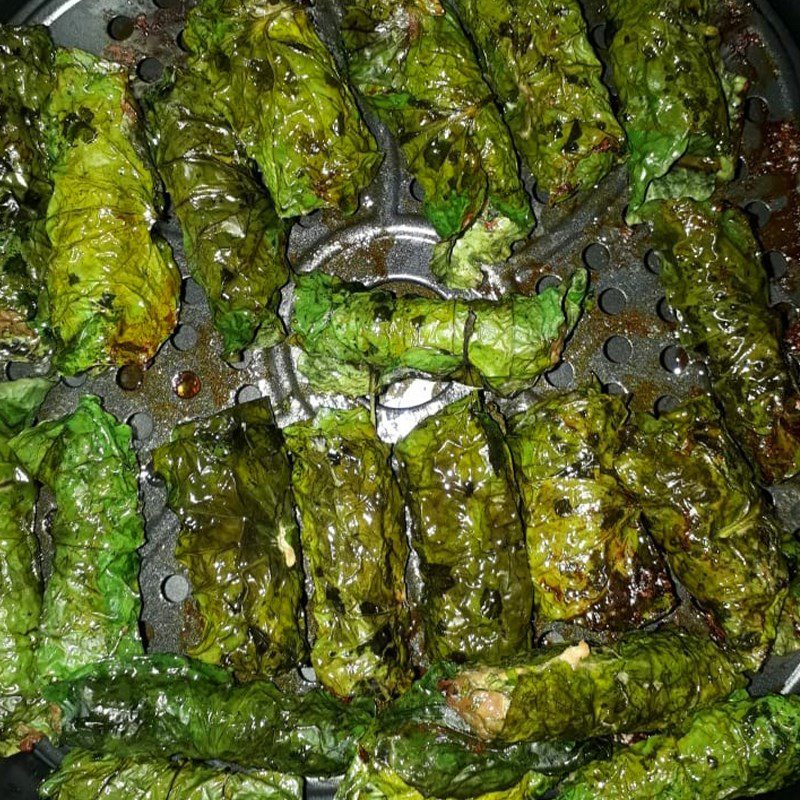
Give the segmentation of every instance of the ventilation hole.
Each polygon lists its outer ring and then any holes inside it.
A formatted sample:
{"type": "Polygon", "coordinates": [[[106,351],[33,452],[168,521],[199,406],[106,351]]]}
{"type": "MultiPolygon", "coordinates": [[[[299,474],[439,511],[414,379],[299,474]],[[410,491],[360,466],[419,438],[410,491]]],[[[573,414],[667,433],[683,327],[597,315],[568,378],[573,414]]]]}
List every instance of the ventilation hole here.
{"type": "Polygon", "coordinates": [[[656,415],[659,416],[668,412],[674,409],[679,405],[679,401],[673,395],[663,395],[657,399],[654,405],[654,410],[656,415]]]}
{"type": "Polygon", "coordinates": [[[607,289],[600,294],[598,301],[600,309],[605,313],[611,315],[616,315],[620,313],[624,310],[627,300],[625,294],[619,289],[613,287],[607,289]]]}
{"type": "Polygon", "coordinates": [[[109,23],[107,29],[108,35],[113,39],[119,41],[123,41],[129,38],[133,33],[135,25],[134,20],[130,17],[123,15],[119,15],[112,18],[109,23]]]}
{"type": "Polygon", "coordinates": [[[628,394],[628,393],[624,386],[617,382],[611,382],[604,384],[603,389],[606,394],[619,396],[623,396],[628,394]]]}
{"type": "Polygon", "coordinates": [[[771,251],[766,254],[765,259],[767,270],[771,278],[778,279],[784,277],[787,271],[788,265],[786,256],[781,251],[771,251]]]}
{"type": "Polygon", "coordinates": [[[65,376],[61,378],[63,384],[71,388],[77,388],[84,385],[87,380],[87,373],[81,373],[74,376],[65,376]]]}
{"type": "Polygon", "coordinates": [[[562,282],[561,278],[555,275],[548,274],[541,277],[537,280],[535,288],[538,295],[549,288],[557,288],[562,282]]]}
{"type": "Polygon", "coordinates": [[[152,436],[154,429],[154,424],[152,416],[147,412],[137,412],[128,419],[127,423],[131,428],[135,439],[139,441],[145,441],[152,436]]]}
{"type": "Polygon", "coordinates": [[[591,30],[590,35],[592,41],[596,48],[603,50],[608,49],[607,32],[607,27],[605,23],[597,25],[591,30]]]}
{"type": "Polygon", "coordinates": [[[555,388],[562,389],[568,388],[573,385],[574,377],[574,370],[571,364],[567,362],[563,362],[555,368],[544,375],[547,383],[555,388]]]}
{"type": "Polygon", "coordinates": [[[182,287],[182,301],[188,305],[197,305],[202,304],[205,298],[205,294],[202,288],[193,278],[188,277],[183,280],[182,287]]]}
{"type": "Polygon", "coordinates": [[[656,314],[664,321],[671,324],[677,322],[677,317],[673,308],[669,304],[665,296],[659,299],[656,308],[656,314]]]}
{"type": "Polygon", "coordinates": [[[411,195],[413,199],[419,202],[424,202],[424,191],[421,185],[417,179],[413,179],[409,186],[409,190],[411,195]]]}
{"type": "Polygon", "coordinates": [[[257,386],[248,384],[241,387],[236,394],[236,401],[238,404],[242,404],[260,399],[262,395],[260,390],[257,386]]]}
{"type": "Polygon", "coordinates": [[[591,243],[584,251],[583,258],[586,264],[590,269],[597,270],[603,269],[609,265],[610,261],[610,253],[607,247],[599,242],[591,243]]]}
{"type": "Polygon", "coordinates": [[[137,74],[140,79],[145,82],[150,83],[156,82],[161,77],[163,70],[163,65],[158,59],[151,57],[146,57],[138,65],[137,70],[137,74]]]}
{"type": "Polygon", "coordinates": [[[177,351],[188,351],[196,346],[198,339],[198,334],[193,326],[186,324],[181,324],[171,338],[171,342],[177,351]]]}
{"type": "Polygon", "coordinates": [[[630,360],[632,353],[632,343],[625,337],[616,335],[609,338],[605,343],[603,347],[603,351],[607,359],[613,363],[618,364],[624,364],[630,360]]]}
{"type": "Polygon", "coordinates": [[[755,96],[747,98],[745,105],[745,115],[748,120],[755,123],[760,124],[766,121],[769,115],[769,106],[767,102],[764,98],[755,96]]]}
{"type": "Polygon", "coordinates": [[[738,159],[737,166],[734,175],[734,180],[738,181],[743,180],[747,178],[749,174],[749,168],[748,164],[746,160],[742,155],[738,159]]]}
{"type": "Polygon", "coordinates": [[[196,396],[200,392],[202,384],[196,373],[190,370],[185,370],[174,376],[172,383],[174,393],[181,399],[190,399],[196,396]]]}
{"type": "Polygon", "coordinates": [[[140,366],[136,365],[126,365],[117,370],[116,381],[119,387],[125,391],[134,391],[138,389],[142,386],[144,379],[144,372],[140,366]]]}
{"type": "Polygon", "coordinates": [[[656,251],[651,249],[646,253],[644,261],[646,267],[652,274],[658,275],[660,271],[660,256],[656,251]]]}
{"type": "Polygon", "coordinates": [[[185,52],[189,52],[189,49],[185,41],[185,30],[182,29],[177,35],[175,40],[177,45],[179,49],[185,52]]]}
{"type": "Polygon", "coordinates": [[[297,223],[303,228],[311,228],[315,227],[322,217],[321,211],[318,209],[299,218],[297,223]]]}
{"type": "Polygon", "coordinates": [[[162,9],[171,9],[176,8],[180,5],[180,0],[154,0],[156,6],[162,9]]]}
{"type": "Polygon", "coordinates": [[[252,351],[246,350],[240,354],[238,358],[232,358],[226,362],[231,369],[243,370],[248,367],[252,360],[252,351]]]}
{"type": "Polygon", "coordinates": [[[686,368],[690,360],[687,353],[682,347],[675,345],[670,345],[663,349],[660,356],[660,363],[665,370],[675,375],[681,374],[686,368]]]}
{"type": "Polygon", "coordinates": [[[176,574],[168,575],[161,585],[161,591],[163,596],[168,602],[175,603],[183,602],[189,595],[189,584],[187,580],[184,576],[176,574]]]}
{"type": "Polygon", "coordinates": [[[753,218],[759,228],[763,228],[769,220],[771,214],[769,206],[763,200],[754,200],[754,201],[747,203],[744,210],[753,218]]]}
{"type": "Polygon", "coordinates": [[[34,365],[26,362],[10,362],[6,367],[6,374],[9,380],[13,381],[22,378],[32,377],[36,375],[36,369],[34,365]]]}

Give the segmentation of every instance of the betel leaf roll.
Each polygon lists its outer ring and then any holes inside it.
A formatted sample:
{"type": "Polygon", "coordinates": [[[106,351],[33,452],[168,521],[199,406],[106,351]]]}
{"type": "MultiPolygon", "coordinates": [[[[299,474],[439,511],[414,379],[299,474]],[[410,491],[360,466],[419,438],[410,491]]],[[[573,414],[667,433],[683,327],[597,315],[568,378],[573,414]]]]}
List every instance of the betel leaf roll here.
{"type": "Polygon", "coordinates": [[[780,534],[772,512],[755,483],[753,473],[724,427],[710,398],[702,396],[689,401],[657,418],[640,414],[630,430],[624,452],[616,460],[617,471],[642,508],[650,533],[667,555],[675,575],[706,614],[714,636],[736,661],[755,671],[762,664],[775,637],[778,618],[787,593],[788,571],[780,549],[780,534]]]}
{"type": "Polygon", "coordinates": [[[499,101],[517,149],[537,181],[537,187],[553,204],[580,190],[591,189],[607,174],[619,157],[624,141],[624,134],[612,111],[608,92],[601,80],[602,68],[589,42],[580,4],[574,0],[453,0],[458,14],[475,43],[488,81],[499,101]]]}
{"type": "Polygon", "coordinates": [[[620,631],[651,623],[670,611],[675,605],[675,596],[665,562],[641,523],[640,513],[612,471],[619,445],[619,431],[629,414],[622,399],[591,389],[544,398],[510,420],[508,441],[521,494],[528,556],[534,589],[536,627],[540,632],[556,621],[575,621],[590,629],[620,631]]]}
{"type": "Polygon", "coordinates": [[[170,441],[154,452],[154,470],[166,479],[169,505],[182,521],[175,553],[177,561],[186,569],[193,591],[184,606],[185,618],[181,639],[182,651],[194,658],[231,668],[239,678],[251,678],[295,667],[302,659],[305,651],[301,605],[303,584],[299,536],[292,503],[290,467],[280,431],[275,424],[268,398],[235,406],[203,420],[184,423],[174,430],[170,441]]]}
{"type": "Polygon", "coordinates": [[[389,462],[390,448],[379,439],[365,408],[352,411],[322,411],[314,421],[295,424],[284,431],[293,460],[293,488],[299,511],[303,550],[308,563],[313,592],[308,602],[309,624],[312,634],[311,661],[318,679],[325,688],[341,697],[365,692],[386,698],[406,689],[410,682],[408,640],[408,617],[405,602],[404,570],[408,555],[402,498],[389,462]]]}
{"type": "Polygon", "coordinates": [[[65,756],[56,773],[47,778],[39,789],[39,796],[53,800],[256,800],[303,800],[302,781],[294,776],[264,771],[236,772],[199,763],[152,759],[144,760],[92,753],[81,749],[73,749],[65,756]]]}
{"type": "Polygon", "coordinates": [[[381,161],[376,142],[361,117],[352,94],[339,75],[335,63],[315,31],[305,7],[294,0],[202,0],[189,14],[183,40],[190,51],[189,68],[197,74],[209,97],[228,120],[249,157],[256,162],[281,218],[306,214],[318,208],[340,208],[347,214],[357,209],[359,191],[370,183],[381,161]]]}
{"type": "Polygon", "coordinates": [[[769,307],[767,275],[759,259],[759,247],[744,214],[734,209],[719,212],[703,204],[685,201],[653,203],[645,209],[645,217],[654,223],[655,246],[661,255],[660,277],[668,301],[680,320],[682,341],[705,357],[711,373],[713,390],[724,411],[727,424],[739,445],[746,451],[764,482],[774,483],[800,471],[800,392],[782,348],[781,318],[769,307]]]}
{"type": "Polygon", "coordinates": [[[663,628],[653,633],[633,632],[611,645],[590,648],[585,642],[566,648],[556,646],[529,659],[502,667],[472,666],[443,684],[449,702],[472,732],[484,739],[510,742],[556,738],[583,738],[620,733],[653,731],[673,726],[693,711],[711,705],[746,683],[727,658],[710,640],[673,629],[663,628]]]}
{"type": "Polygon", "coordinates": [[[708,199],[718,182],[733,179],[738,149],[739,116],[746,79],[729,73],[721,61],[719,31],[711,23],[712,11],[717,4],[703,0],[609,0],[609,30],[612,35],[608,56],[614,85],[619,93],[621,108],[620,118],[627,137],[630,154],[628,161],[631,189],[627,217],[629,223],[640,222],[639,210],[646,201],[659,198],[692,197],[699,200],[708,199]]]}
{"type": "Polygon", "coordinates": [[[568,281],[534,296],[512,294],[499,301],[445,299],[409,294],[398,296],[382,288],[370,289],[317,271],[297,276],[292,317],[293,342],[301,347],[300,369],[315,389],[355,396],[368,394],[412,373],[438,379],[452,378],[509,396],[533,384],[539,376],[559,361],[565,343],[580,317],[587,288],[587,273],[579,269],[568,281]]]}
{"type": "Polygon", "coordinates": [[[800,697],[771,695],[758,698],[737,695],[728,702],[698,712],[675,733],[659,734],[620,750],[610,760],[593,762],[579,769],[561,789],[558,800],[649,800],[668,796],[672,800],[716,800],[720,798],[748,797],[778,789],[800,779],[800,697]]]}
{"type": "Polygon", "coordinates": [[[68,677],[84,665],[109,656],[123,658],[141,653],[142,646],[138,633],[140,602],[138,590],[139,560],[137,550],[144,542],[144,522],[139,510],[136,458],[131,445],[131,430],[103,410],[97,397],[82,396],[74,413],[23,431],[11,440],[11,449],[28,472],[51,491],[56,505],[49,529],[53,547],[52,572],[46,582],[39,627],[35,667],[41,680],[68,677]]]}
{"type": "Polygon", "coordinates": [[[521,181],[513,143],[478,64],[472,46],[455,16],[437,0],[346,0],[342,31],[352,81],[365,100],[396,137],[409,168],[424,193],[423,212],[442,240],[435,248],[431,267],[437,277],[453,288],[473,288],[483,281],[482,268],[509,259],[513,243],[525,238],[535,223],[529,200],[521,181]]]}
{"type": "Polygon", "coordinates": [[[207,293],[215,326],[222,335],[225,356],[236,353],[251,345],[270,346],[282,338],[284,328],[277,314],[281,288],[289,277],[285,258],[286,226],[276,213],[273,203],[225,118],[214,109],[207,84],[193,72],[182,70],[170,74],[147,98],[155,162],[164,181],[183,233],[184,250],[191,274],[207,293]]]}
{"type": "Polygon", "coordinates": [[[0,25],[0,154],[0,306],[0,354],[4,357],[24,358],[38,354],[41,342],[39,329],[35,321],[48,249],[43,225],[52,188],[49,180],[45,127],[41,112],[54,86],[54,47],[47,29],[42,26],[23,28],[0,25]]]}
{"type": "Polygon", "coordinates": [[[140,129],[140,116],[129,90],[126,70],[78,50],[59,50],[55,57],[56,83],[47,105],[46,116],[53,193],[47,208],[47,233],[51,247],[45,277],[49,323],[59,349],[54,363],[64,374],[76,374],[94,366],[133,363],[145,364],[175,327],[179,300],[180,276],[167,243],[151,233],[157,218],[156,198],[159,190],[140,129]]]}
{"type": "Polygon", "coordinates": [[[236,685],[227,673],[216,667],[166,654],[95,664],[75,680],[51,685],[44,694],[59,707],[63,743],[122,756],[160,758],[174,756],[203,760],[217,759],[236,763],[244,767],[263,768],[306,776],[329,776],[343,773],[356,754],[358,741],[374,717],[374,704],[366,698],[356,698],[345,704],[320,689],[296,695],[263,680],[236,685]]]}
{"type": "Polygon", "coordinates": [[[421,613],[425,636],[425,650],[427,659],[480,660],[496,664],[529,648],[531,639],[532,589],[510,455],[500,426],[481,406],[476,396],[469,396],[426,419],[395,446],[402,483],[413,518],[412,545],[419,558],[422,583],[421,613]]]}
{"type": "Polygon", "coordinates": [[[412,688],[380,713],[374,726],[361,740],[359,757],[373,772],[389,773],[423,796],[464,800],[491,792],[513,791],[531,770],[541,778],[565,774],[590,760],[607,754],[609,749],[605,741],[597,740],[582,742],[557,741],[521,742],[510,744],[490,744],[465,731],[465,727],[439,690],[440,682],[455,677],[459,668],[450,662],[439,662],[430,668],[412,688]]]}

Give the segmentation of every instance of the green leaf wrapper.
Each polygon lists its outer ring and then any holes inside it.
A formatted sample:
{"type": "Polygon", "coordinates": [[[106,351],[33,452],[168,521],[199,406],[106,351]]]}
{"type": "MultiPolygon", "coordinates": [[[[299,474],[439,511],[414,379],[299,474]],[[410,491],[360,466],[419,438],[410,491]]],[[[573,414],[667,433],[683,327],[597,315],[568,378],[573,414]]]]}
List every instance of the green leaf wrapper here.
{"type": "Polygon", "coordinates": [[[800,779],[800,696],[768,696],[752,699],[745,696],[699,712],[676,733],[657,735],[621,750],[608,761],[591,763],[580,769],[564,786],[558,800],[651,800],[656,797],[674,800],[716,800],[720,798],[748,797],[778,789],[800,779]]]}
{"type": "Polygon", "coordinates": [[[512,141],[479,67],[471,45],[455,16],[436,0],[346,0],[342,34],[349,61],[350,76],[357,89],[397,139],[409,168],[424,192],[423,211],[442,240],[434,251],[432,266],[435,276],[453,288],[475,287],[482,282],[482,267],[509,259],[512,244],[527,237],[535,222],[529,199],[522,184],[512,141]]]}
{"type": "Polygon", "coordinates": [[[655,246],[663,256],[660,276],[668,301],[680,318],[682,339],[686,346],[703,353],[711,371],[713,391],[725,411],[726,423],[740,446],[746,451],[764,482],[773,483],[800,472],[800,393],[782,349],[781,319],[769,306],[767,276],[759,258],[759,247],[744,214],[733,209],[719,213],[704,204],[686,202],[654,203],[644,210],[644,216],[655,224],[655,246]]]}
{"type": "Polygon", "coordinates": [[[532,591],[510,455],[497,422],[483,410],[474,395],[449,406],[425,420],[395,446],[401,478],[414,523],[412,544],[419,558],[423,590],[421,617],[425,633],[425,650],[429,661],[477,659],[496,664],[529,648],[531,640],[532,591]]]}
{"type": "Polygon", "coordinates": [[[245,772],[234,772],[197,763],[123,758],[113,755],[99,755],[75,748],[66,755],[57,772],[46,780],[39,789],[40,797],[52,800],[257,800],[302,800],[303,794],[302,780],[293,776],[267,771],[245,772]]]}
{"type": "Polygon", "coordinates": [[[454,379],[509,395],[523,390],[559,361],[565,343],[580,317],[587,288],[587,273],[580,269],[566,282],[534,296],[515,294],[498,301],[445,299],[408,295],[398,296],[379,288],[372,289],[315,271],[297,277],[292,318],[293,341],[305,351],[300,360],[300,370],[317,390],[356,396],[367,394],[411,374],[437,379],[454,379]]]}
{"type": "Polygon", "coordinates": [[[122,658],[143,652],[138,633],[140,602],[138,587],[139,558],[136,550],[144,543],[144,522],[139,510],[136,457],[131,446],[131,430],[103,410],[97,397],[83,395],[75,412],[23,431],[12,440],[9,446],[26,470],[52,492],[56,506],[49,530],[53,545],[52,573],[45,584],[35,665],[41,680],[66,678],[88,663],[110,656],[122,658]]]}
{"type": "Polygon", "coordinates": [[[590,648],[585,642],[568,648],[555,647],[526,661],[503,667],[468,667],[443,685],[451,705],[474,734],[484,739],[510,742],[556,738],[574,739],[621,733],[653,731],[673,726],[695,710],[711,705],[744,685],[745,680],[712,642],[671,628],[651,633],[632,632],[613,645],[590,648]]]}
{"type": "Polygon", "coordinates": [[[189,67],[195,72],[208,96],[230,124],[249,157],[256,161],[281,218],[306,214],[318,208],[341,208],[346,214],[356,211],[359,191],[370,183],[381,161],[376,142],[361,117],[352,94],[339,75],[335,63],[315,31],[304,6],[292,0],[202,0],[189,14],[183,40],[190,50],[189,67]]]}
{"type": "Polygon", "coordinates": [[[56,82],[45,111],[53,190],[47,209],[47,233],[51,247],[45,278],[48,306],[47,318],[60,349],[54,364],[65,374],[76,374],[94,366],[133,363],[145,364],[175,327],[179,302],[180,276],[166,241],[150,235],[158,214],[155,201],[159,191],[141,135],[139,115],[129,89],[126,70],[78,50],[59,50],[55,57],[56,82]]]}
{"type": "Polygon", "coordinates": [[[541,631],[554,621],[574,621],[592,630],[621,631],[652,623],[670,611],[677,603],[665,562],[642,525],[640,513],[612,471],[620,443],[619,433],[628,415],[623,400],[591,389],[543,399],[510,420],[508,441],[521,494],[530,572],[533,579],[537,630],[541,631]]]}
{"type": "Polygon", "coordinates": [[[305,776],[329,776],[343,773],[356,754],[358,742],[373,718],[374,706],[367,698],[357,698],[346,704],[318,689],[298,696],[261,680],[235,686],[228,675],[220,669],[165,654],[130,660],[127,664],[108,662],[95,665],[75,681],[53,685],[46,690],[47,698],[60,706],[63,739],[66,743],[119,756],[164,758],[174,756],[196,759],[220,759],[248,767],[269,769],[305,776]]]}
{"type": "Polygon", "coordinates": [[[573,0],[454,0],[454,6],[476,45],[487,80],[499,101],[517,149],[537,181],[537,188],[547,194],[552,204],[578,191],[591,189],[606,175],[618,159],[624,143],[624,134],[612,112],[608,92],[601,80],[602,68],[589,42],[580,4],[573,0]]]}
{"type": "Polygon", "coordinates": [[[221,332],[225,355],[236,353],[254,343],[267,347],[283,338],[283,326],[277,314],[281,288],[289,279],[285,257],[286,225],[277,215],[272,201],[224,117],[215,110],[207,83],[191,71],[175,71],[147,98],[155,162],[163,178],[183,234],[184,247],[190,272],[208,295],[215,327],[221,332]]]}
{"type": "Polygon", "coordinates": [[[765,658],[776,635],[776,626],[785,598],[788,579],[787,565],[780,551],[780,533],[773,513],[755,482],[753,472],[722,425],[712,401],[700,396],[657,418],[641,414],[629,434],[624,452],[615,460],[618,474],[642,507],[649,530],[666,555],[675,574],[706,614],[716,638],[743,667],[757,670],[765,658]]]}
{"type": "Polygon", "coordinates": [[[613,33],[608,58],[622,107],[620,117],[628,138],[631,192],[627,215],[628,223],[641,222],[640,207],[651,199],[690,197],[700,200],[709,198],[717,182],[733,179],[738,150],[739,120],[746,80],[727,71],[721,60],[719,32],[710,22],[715,3],[702,0],[609,0],[609,31],[613,33]]]}
{"type": "Polygon", "coordinates": [[[292,503],[290,467],[280,431],[275,425],[269,399],[237,405],[204,420],[182,424],[174,430],[170,441],[154,451],[154,469],[167,481],[169,505],[182,521],[176,549],[176,560],[186,568],[193,592],[186,602],[182,649],[187,655],[234,670],[237,677],[245,679],[272,674],[298,665],[305,653],[301,604],[303,587],[299,536],[292,503]]]}
{"type": "Polygon", "coordinates": [[[404,570],[408,555],[402,498],[389,463],[390,448],[379,439],[365,408],[352,411],[323,411],[314,421],[292,425],[285,430],[287,446],[293,456],[293,486],[302,525],[302,544],[314,590],[308,604],[312,642],[311,660],[318,680],[326,689],[341,697],[365,692],[388,698],[409,686],[408,617],[405,601],[404,570]]]}

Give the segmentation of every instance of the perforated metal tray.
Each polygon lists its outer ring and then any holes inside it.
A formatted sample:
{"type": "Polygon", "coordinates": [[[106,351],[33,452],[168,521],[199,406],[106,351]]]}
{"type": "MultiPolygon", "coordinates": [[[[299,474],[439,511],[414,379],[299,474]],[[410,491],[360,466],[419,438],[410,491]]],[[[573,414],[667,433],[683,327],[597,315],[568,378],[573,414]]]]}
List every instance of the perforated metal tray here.
{"type": "MultiPolygon", "coordinates": [[[[588,198],[552,209],[544,206],[529,179],[538,225],[530,241],[518,248],[510,262],[491,276],[489,294],[511,286],[534,292],[584,263],[590,268],[593,299],[566,352],[564,361],[530,392],[505,405],[509,411],[539,394],[575,386],[596,378],[612,392],[629,393],[633,409],[665,410],[706,381],[704,366],[679,347],[673,316],[658,282],[658,260],[650,250],[645,228],[629,229],[623,221],[627,181],[623,167],[608,177],[588,198]]],[[[333,400],[313,395],[295,370],[296,353],[283,346],[266,353],[248,351],[237,364],[222,361],[220,340],[212,326],[203,292],[189,277],[184,278],[179,330],[160,350],[137,390],[122,389],[126,377],[114,372],[62,381],[51,393],[42,414],[50,417],[72,409],[84,392],[101,396],[107,409],[133,426],[142,470],[142,490],[147,528],[141,575],[144,629],[151,651],[175,650],[181,623],[181,601],[189,587],[173,558],[177,521],[165,506],[164,490],[149,472],[150,454],[180,421],[210,414],[231,404],[268,395],[282,426],[333,400]],[[183,400],[174,391],[176,376],[190,370],[202,382],[199,394],[183,400]]],[[[800,128],[785,120],[800,120],[800,52],[767,2],[723,1],[725,57],[733,68],[751,78],[738,178],[726,189],[730,201],[747,209],[757,222],[765,249],[765,268],[770,270],[772,301],[793,319],[800,304],[800,128]]],[[[374,119],[367,118],[386,156],[378,178],[363,196],[360,210],[350,219],[319,212],[300,220],[291,231],[289,255],[295,271],[318,268],[368,283],[390,282],[441,294],[427,267],[436,234],[420,213],[419,190],[404,169],[394,141],[374,119]]],[[[159,76],[164,66],[181,59],[180,36],[185,10],[182,0],[48,0],[24,5],[9,21],[48,24],[57,44],[80,47],[128,66],[138,93],[159,76]]],[[[380,435],[391,443],[466,389],[454,384],[409,379],[393,387],[378,400],[377,415],[380,435]]],[[[754,682],[756,691],[791,691],[800,688],[800,656],[772,660],[754,682]]],[[[800,481],[772,492],[784,523],[791,529],[800,528],[800,481]]],[[[338,54],[336,0],[318,0],[314,12],[321,34],[338,54]]],[[[605,44],[599,0],[587,0],[591,36],[601,54],[605,44]]],[[[160,223],[186,276],[179,231],[172,217],[160,223]]],[[[6,364],[7,378],[28,374],[30,365],[6,364]]],[[[289,309],[291,287],[285,293],[283,312],[289,309]]]]}

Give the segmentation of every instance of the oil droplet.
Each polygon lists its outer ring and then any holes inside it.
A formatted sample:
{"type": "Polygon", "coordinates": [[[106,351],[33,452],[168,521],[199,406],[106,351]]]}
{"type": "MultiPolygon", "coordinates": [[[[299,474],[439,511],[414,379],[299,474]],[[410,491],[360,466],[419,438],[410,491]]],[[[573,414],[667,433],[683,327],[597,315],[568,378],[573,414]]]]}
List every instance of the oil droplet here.
{"type": "Polygon", "coordinates": [[[197,395],[201,388],[201,382],[198,376],[192,371],[187,370],[181,372],[173,378],[173,389],[176,395],[182,399],[190,399],[197,395]]]}
{"type": "Polygon", "coordinates": [[[141,387],[144,379],[144,373],[141,367],[137,365],[125,365],[118,370],[117,377],[117,383],[124,391],[133,391],[141,387]]]}

